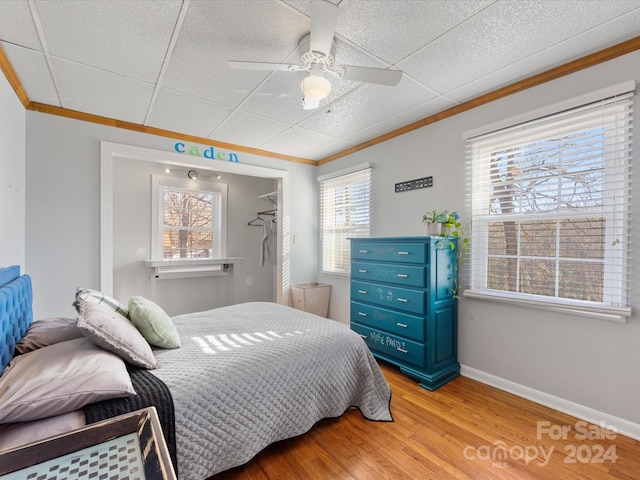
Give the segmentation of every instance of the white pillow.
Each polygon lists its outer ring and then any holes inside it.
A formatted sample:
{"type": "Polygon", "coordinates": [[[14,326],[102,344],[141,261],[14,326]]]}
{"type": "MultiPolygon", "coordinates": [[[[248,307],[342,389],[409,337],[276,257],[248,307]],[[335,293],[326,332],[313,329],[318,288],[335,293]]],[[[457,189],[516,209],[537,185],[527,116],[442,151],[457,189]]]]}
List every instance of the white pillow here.
{"type": "Polygon", "coordinates": [[[80,338],[44,347],[15,357],[7,367],[0,378],[0,423],[21,422],[39,419],[74,411],[88,404],[107,399],[132,396],[135,392],[125,365],[121,358],[96,346],[90,339],[80,338]]]}
{"type": "Polygon", "coordinates": [[[157,363],[150,346],[143,336],[129,320],[110,308],[100,303],[79,301],[80,312],[77,319],[77,326],[87,338],[91,339],[95,344],[118,355],[124,360],[134,365],[148,369],[157,368],[157,363]]]}

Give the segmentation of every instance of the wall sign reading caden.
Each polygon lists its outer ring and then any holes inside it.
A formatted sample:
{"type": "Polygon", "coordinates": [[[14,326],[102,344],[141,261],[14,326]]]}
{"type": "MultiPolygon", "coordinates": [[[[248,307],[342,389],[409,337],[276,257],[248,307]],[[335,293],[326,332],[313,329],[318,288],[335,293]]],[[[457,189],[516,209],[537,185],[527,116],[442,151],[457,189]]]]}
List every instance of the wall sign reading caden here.
{"type": "Polygon", "coordinates": [[[232,152],[228,153],[219,149],[217,150],[212,146],[207,148],[194,145],[188,146],[181,142],[176,142],[174,146],[175,152],[207,158],[208,159],[226,161],[239,163],[238,155],[232,152]]]}

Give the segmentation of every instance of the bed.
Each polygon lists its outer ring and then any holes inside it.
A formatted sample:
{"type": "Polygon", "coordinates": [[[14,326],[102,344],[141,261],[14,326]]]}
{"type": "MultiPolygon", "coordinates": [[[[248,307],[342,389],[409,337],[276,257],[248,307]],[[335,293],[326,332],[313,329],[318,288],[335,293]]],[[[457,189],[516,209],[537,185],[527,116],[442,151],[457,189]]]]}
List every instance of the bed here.
{"type": "MultiPolygon", "coordinates": [[[[343,324],[284,306],[267,302],[253,302],[171,317],[170,324],[161,324],[170,331],[161,342],[153,336],[159,333],[138,325],[138,315],[105,296],[95,296],[81,306],[75,325],[65,327],[69,334],[61,341],[16,354],[41,321],[31,322],[31,279],[14,268],[0,270],[0,306],[2,341],[0,345],[0,437],[24,439],[34,435],[49,436],[87,421],[85,413],[102,405],[121,404],[141,396],[140,383],[125,383],[142,374],[164,385],[170,393],[170,411],[162,427],[173,431],[176,454],[174,462],[180,479],[201,480],[226,470],[244,465],[269,444],[306,433],[318,420],[340,416],[348,409],[357,407],[365,418],[374,421],[392,421],[390,406],[391,391],[380,369],[363,340],[343,324]],[[36,356],[47,361],[48,369],[39,368],[45,373],[54,368],[52,361],[61,355],[81,356],[75,363],[89,370],[88,379],[83,381],[76,365],[74,373],[54,373],[56,378],[70,374],[73,393],[63,406],[42,405],[39,398],[24,400],[15,386],[25,374],[17,369],[36,356]],[[118,319],[118,325],[127,331],[117,333],[128,341],[136,335],[128,329],[132,326],[148,341],[133,348],[113,349],[115,335],[94,335],[93,330],[106,327],[89,319],[98,309],[101,314],[118,319]],[[101,368],[107,357],[120,377],[126,372],[123,386],[110,376],[112,372],[96,375],[92,368],[101,368]],[[78,386],[95,381],[97,376],[102,383],[85,398],[75,398],[78,386]],[[45,418],[32,418],[34,411],[47,413],[45,418]],[[98,356],[97,367],[84,367],[98,356]],[[107,399],[90,395],[108,391],[107,399]],[[124,324],[122,313],[129,315],[128,325],[124,324]],[[3,397],[11,397],[3,406],[3,397]],[[23,430],[31,433],[21,437],[23,430]]],[[[156,312],[158,306],[141,297],[135,297],[156,312]]],[[[34,391],[30,385],[21,391],[34,391]]],[[[42,397],[54,395],[46,392],[42,397]]]]}

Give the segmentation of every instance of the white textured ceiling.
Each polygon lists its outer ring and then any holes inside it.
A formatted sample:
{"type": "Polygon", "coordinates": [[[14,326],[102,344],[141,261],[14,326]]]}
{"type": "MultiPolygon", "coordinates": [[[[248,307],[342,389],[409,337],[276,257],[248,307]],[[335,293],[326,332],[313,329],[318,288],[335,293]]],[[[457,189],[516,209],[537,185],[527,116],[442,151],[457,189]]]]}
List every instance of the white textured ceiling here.
{"type": "Polygon", "coordinates": [[[277,153],[316,161],[496,89],[640,35],[640,0],[331,0],[341,8],[336,29],[336,63],[403,70],[401,83],[394,87],[358,83],[332,78],[332,91],[317,110],[302,110],[300,86],[304,73],[230,70],[227,60],[298,63],[297,42],[310,31],[310,0],[0,0],[0,44],[30,101],[277,153]]]}

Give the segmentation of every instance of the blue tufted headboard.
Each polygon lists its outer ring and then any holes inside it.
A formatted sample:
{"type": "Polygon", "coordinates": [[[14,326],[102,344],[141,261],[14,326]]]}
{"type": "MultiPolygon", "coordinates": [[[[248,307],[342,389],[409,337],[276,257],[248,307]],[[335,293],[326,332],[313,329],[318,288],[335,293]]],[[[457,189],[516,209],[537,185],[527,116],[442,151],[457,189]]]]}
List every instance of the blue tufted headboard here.
{"type": "Polygon", "coordinates": [[[20,266],[12,266],[0,269],[0,375],[13,357],[16,344],[22,339],[33,319],[32,306],[32,289],[31,278],[27,275],[20,276],[20,266]]]}

